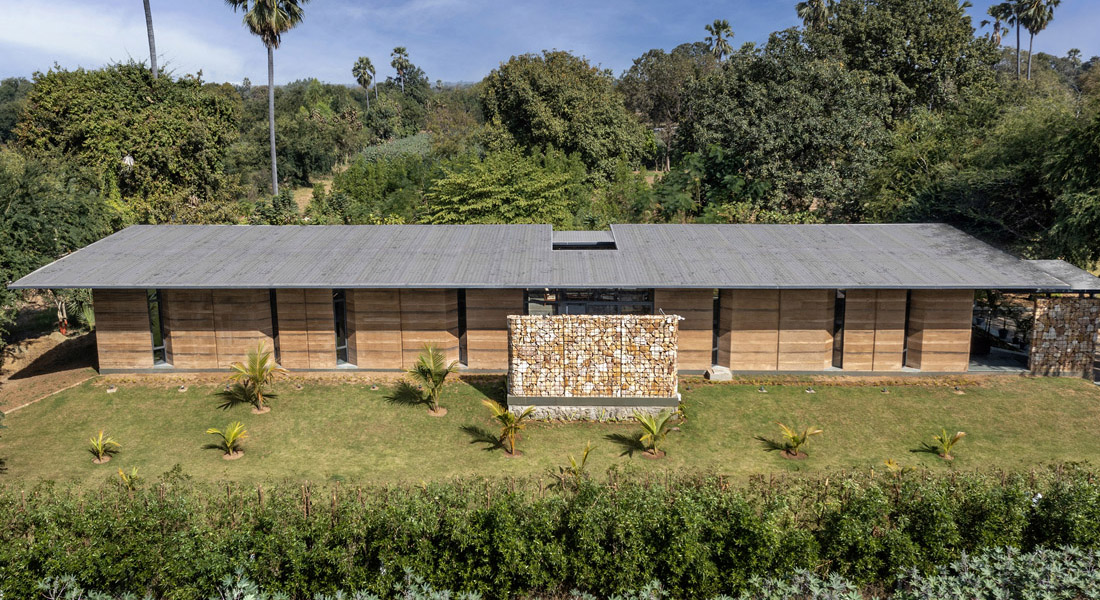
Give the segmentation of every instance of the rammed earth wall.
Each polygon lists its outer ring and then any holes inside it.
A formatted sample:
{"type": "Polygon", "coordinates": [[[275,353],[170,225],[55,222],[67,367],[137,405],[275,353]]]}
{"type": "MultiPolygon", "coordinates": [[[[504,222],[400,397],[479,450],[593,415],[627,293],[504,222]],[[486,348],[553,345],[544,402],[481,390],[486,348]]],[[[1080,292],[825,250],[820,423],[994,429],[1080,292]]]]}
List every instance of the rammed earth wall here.
{"type": "Polygon", "coordinates": [[[553,316],[509,316],[509,404],[515,409],[535,404],[538,416],[557,418],[613,419],[628,417],[636,408],[654,411],[677,405],[677,350],[679,317],[674,315],[557,315],[553,316]]]}
{"type": "Polygon", "coordinates": [[[1100,319],[1100,298],[1051,297],[1036,299],[1035,322],[1031,337],[1030,369],[1034,374],[1045,375],[1091,377],[1096,353],[1097,324],[1100,319]]]}

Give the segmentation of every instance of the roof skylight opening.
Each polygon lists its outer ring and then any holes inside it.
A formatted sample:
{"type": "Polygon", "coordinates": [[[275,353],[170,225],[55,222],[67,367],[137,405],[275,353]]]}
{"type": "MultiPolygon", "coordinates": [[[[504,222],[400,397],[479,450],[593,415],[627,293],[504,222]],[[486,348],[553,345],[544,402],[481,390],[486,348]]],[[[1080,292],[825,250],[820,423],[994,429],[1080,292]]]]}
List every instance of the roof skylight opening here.
{"type": "Polygon", "coordinates": [[[616,250],[617,248],[612,231],[553,231],[552,240],[552,250],[616,250]]]}
{"type": "Polygon", "coordinates": [[[552,245],[553,250],[616,250],[617,248],[614,241],[576,242],[558,242],[554,241],[552,245]]]}

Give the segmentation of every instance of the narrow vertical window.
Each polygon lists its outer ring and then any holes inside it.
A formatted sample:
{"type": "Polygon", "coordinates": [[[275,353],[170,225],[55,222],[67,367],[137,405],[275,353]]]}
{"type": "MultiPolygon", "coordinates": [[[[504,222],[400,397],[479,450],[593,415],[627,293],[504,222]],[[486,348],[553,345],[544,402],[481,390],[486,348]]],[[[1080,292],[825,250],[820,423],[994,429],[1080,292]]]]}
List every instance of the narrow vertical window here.
{"type": "Polygon", "coordinates": [[[272,326],[272,330],[271,334],[273,342],[273,351],[276,364],[281,364],[281,352],[279,334],[277,306],[277,294],[275,289],[270,289],[269,292],[270,317],[272,326]]]}
{"type": "Polygon", "coordinates": [[[466,292],[464,288],[457,290],[457,311],[459,355],[459,362],[464,365],[468,365],[467,326],[467,315],[466,292]]]}
{"type": "Polygon", "coordinates": [[[911,294],[912,290],[906,290],[906,302],[904,324],[904,331],[902,357],[902,364],[903,368],[908,366],[908,357],[910,329],[911,301],[911,294]]]}
{"type": "Polygon", "coordinates": [[[713,293],[712,336],[712,344],[711,361],[712,365],[718,365],[721,311],[720,290],[715,289],[713,293]]]}
{"type": "Polygon", "coordinates": [[[348,347],[346,317],[346,295],[344,290],[333,290],[334,325],[336,341],[336,350],[337,364],[340,365],[348,364],[348,347]]]}
{"type": "Polygon", "coordinates": [[[159,290],[152,289],[147,291],[153,359],[154,365],[168,365],[168,360],[166,349],[161,302],[159,290]]]}
{"type": "Polygon", "coordinates": [[[836,368],[843,368],[843,354],[846,295],[843,290],[837,290],[835,299],[834,312],[834,319],[832,331],[833,335],[833,349],[832,366],[836,368]]]}

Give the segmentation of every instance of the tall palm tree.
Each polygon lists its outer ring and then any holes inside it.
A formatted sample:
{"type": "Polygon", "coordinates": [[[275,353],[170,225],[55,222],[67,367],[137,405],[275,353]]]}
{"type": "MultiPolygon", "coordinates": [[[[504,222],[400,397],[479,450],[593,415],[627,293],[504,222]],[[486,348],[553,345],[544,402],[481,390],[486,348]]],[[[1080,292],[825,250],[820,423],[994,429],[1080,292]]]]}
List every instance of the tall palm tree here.
{"type": "Polygon", "coordinates": [[[1072,48],[1067,52],[1066,57],[1074,67],[1075,71],[1079,70],[1081,66],[1081,50],[1077,48],[1072,48]]]}
{"type": "Polygon", "coordinates": [[[265,412],[265,398],[274,397],[267,390],[270,384],[275,381],[277,377],[287,374],[287,370],[279,366],[272,357],[272,351],[266,349],[266,344],[262,340],[254,350],[250,350],[247,356],[247,362],[236,362],[231,365],[231,379],[241,385],[249,402],[253,403],[257,411],[265,412]]]}
{"type": "Polygon", "coordinates": [[[733,38],[734,34],[729,24],[728,20],[723,19],[716,20],[711,24],[704,27],[710,35],[705,38],[705,42],[709,45],[711,51],[719,62],[722,62],[724,56],[728,55],[733,51],[730,42],[733,38]]]}
{"type": "Polygon", "coordinates": [[[143,0],[145,16],[146,22],[150,56],[150,66],[152,78],[155,80],[158,76],[158,72],[155,45],[154,32],[152,20],[150,4],[149,0],[143,0]]]}
{"type": "Polygon", "coordinates": [[[1002,34],[1005,28],[1004,25],[1011,15],[1011,6],[1007,3],[1001,3],[988,8],[987,14],[993,18],[993,21],[987,20],[982,20],[980,24],[984,27],[992,23],[993,29],[990,38],[997,47],[1001,46],[1002,34]]]}
{"type": "Polygon", "coordinates": [[[1025,6],[1023,16],[1023,24],[1029,34],[1029,50],[1027,68],[1027,80],[1031,80],[1031,73],[1033,40],[1036,35],[1047,27],[1053,19],[1054,9],[1060,5],[1060,0],[1025,0],[1025,6]]]}
{"type": "Polygon", "coordinates": [[[804,27],[808,30],[816,30],[824,27],[830,15],[832,7],[832,0],[804,0],[796,5],[798,17],[804,21],[804,27]]]}
{"type": "Polygon", "coordinates": [[[371,61],[368,57],[359,57],[353,66],[352,73],[359,85],[365,89],[367,101],[367,111],[370,107],[369,104],[370,86],[373,80],[375,73],[375,69],[371,61]]]}
{"type": "Polygon", "coordinates": [[[233,8],[235,12],[240,9],[244,12],[243,22],[251,33],[259,37],[267,49],[268,65],[268,99],[270,152],[272,171],[272,187],[274,196],[279,194],[275,141],[274,83],[273,51],[280,46],[282,34],[294,27],[302,21],[304,14],[302,6],[310,0],[226,0],[227,4],[233,8]]]}
{"type": "Polygon", "coordinates": [[[395,69],[402,93],[405,93],[405,81],[407,73],[411,63],[410,63],[406,47],[395,47],[391,55],[391,66],[395,69]]]}
{"type": "Polygon", "coordinates": [[[1015,27],[1016,33],[1016,76],[1019,80],[1021,76],[1021,54],[1020,29],[1023,24],[1024,14],[1024,7],[1026,0],[1016,0],[1009,2],[1004,2],[995,6],[990,8],[990,12],[996,9],[1005,15],[1003,21],[1011,27],[1015,27]]]}

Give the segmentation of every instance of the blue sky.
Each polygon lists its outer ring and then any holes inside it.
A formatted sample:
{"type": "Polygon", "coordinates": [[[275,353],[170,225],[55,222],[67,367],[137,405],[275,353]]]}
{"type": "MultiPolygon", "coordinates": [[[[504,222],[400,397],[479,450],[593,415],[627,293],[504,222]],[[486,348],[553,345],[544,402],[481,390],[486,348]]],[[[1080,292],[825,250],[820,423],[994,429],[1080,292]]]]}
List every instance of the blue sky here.
{"type": "MultiPolygon", "coordinates": [[[[699,0],[687,3],[664,0],[563,0],[536,2],[520,0],[315,0],[306,5],[305,23],[288,33],[276,55],[276,78],[279,83],[312,76],[334,83],[353,83],[350,67],[358,55],[371,56],[381,76],[390,75],[389,52],[396,45],[408,46],[412,61],[422,67],[432,81],[477,81],[511,55],[554,48],[578,53],[618,74],[631,65],[631,60],[652,47],[668,48],[706,36],[702,26],[716,18],[728,18],[735,32],[734,46],[747,41],[763,42],[770,32],[798,24],[793,6],[796,0],[699,0]]],[[[0,77],[26,76],[57,63],[66,68],[94,67],[129,58],[148,59],[142,0],[3,0],[4,25],[0,26],[0,77]]],[[[219,0],[151,1],[160,61],[179,75],[202,70],[205,80],[238,82],[247,77],[257,84],[266,80],[265,54],[260,42],[243,28],[240,17],[219,0]]],[[[1100,54],[1100,0],[1064,0],[1050,28],[1036,39],[1036,50],[1063,55],[1071,47],[1080,48],[1085,58],[1100,54]]],[[[971,12],[978,20],[992,0],[975,0],[971,12]]]]}

